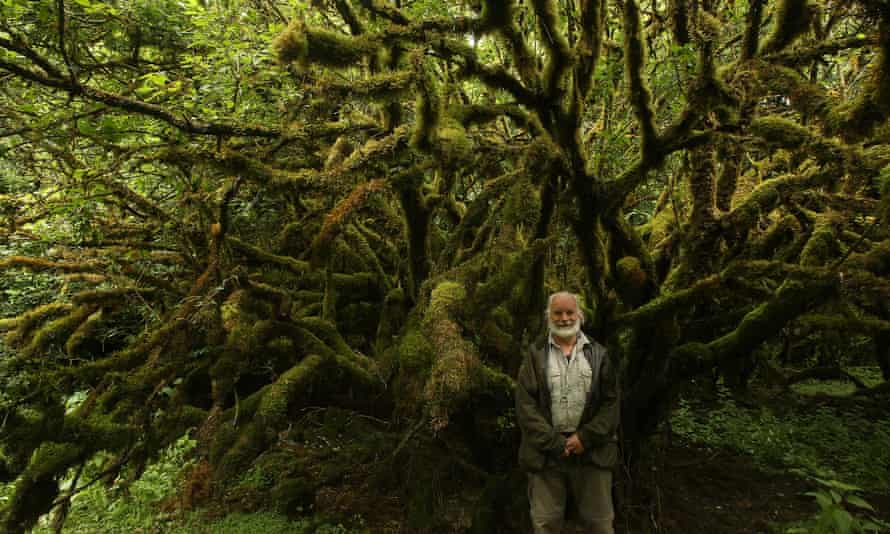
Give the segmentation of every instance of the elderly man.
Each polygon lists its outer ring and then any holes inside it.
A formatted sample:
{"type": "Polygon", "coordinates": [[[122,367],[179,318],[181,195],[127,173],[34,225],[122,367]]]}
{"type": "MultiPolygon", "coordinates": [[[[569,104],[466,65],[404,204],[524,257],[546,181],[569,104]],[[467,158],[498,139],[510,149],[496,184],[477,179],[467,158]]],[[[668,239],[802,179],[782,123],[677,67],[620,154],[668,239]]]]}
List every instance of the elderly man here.
{"type": "Polygon", "coordinates": [[[614,516],[611,495],[612,470],[617,460],[617,429],[619,414],[618,374],[604,347],[586,337],[580,329],[583,319],[577,296],[568,292],[558,292],[549,297],[546,311],[549,331],[546,341],[528,348],[519,372],[516,391],[516,411],[522,437],[519,453],[520,466],[528,473],[528,491],[535,534],[557,534],[562,527],[568,492],[572,493],[577,504],[580,518],[590,534],[612,534],[614,516]]]}

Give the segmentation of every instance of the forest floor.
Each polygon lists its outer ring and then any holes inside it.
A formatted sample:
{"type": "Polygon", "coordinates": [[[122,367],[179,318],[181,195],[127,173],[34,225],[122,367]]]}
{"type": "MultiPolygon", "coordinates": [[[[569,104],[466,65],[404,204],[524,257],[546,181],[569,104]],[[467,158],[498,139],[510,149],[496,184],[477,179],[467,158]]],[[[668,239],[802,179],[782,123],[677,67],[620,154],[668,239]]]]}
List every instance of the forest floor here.
{"type": "MultiPolygon", "coordinates": [[[[676,445],[664,450],[663,463],[657,476],[658,502],[652,517],[640,517],[631,509],[631,517],[618,518],[616,532],[644,532],[734,534],[784,532],[781,526],[812,518],[819,510],[814,498],[804,494],[815,489],[811,481],[789,472],[776,469],[765,469],[754,462],[750,456],[731,451],[694,445],[676,445]]],[[[890,520],[890,491],[886,494],[864,493],[864,497],[877,511],[877,516],[886,521],[890,520]]]]}
{"type": "MultiPolygon", "coordinates": [[[[784,533],[793,525],[812,518],[819,509],[813,497],[805,494],[815,489],[812,481],[789,472],[777,469],[766,469],[756,464],[750,456],[729,450],[711,448],[704,445],[676,444],[663,450],[661,465],[651,467],[656,491],[655,504],[645,506],[626,505],[616,519],[616,533],[636,534],[651,533],[682,534],[741,534],[784,533]]],[[[365,518],[367,531],[392,533],[411,532],[401,526],[406,523],[397,499],[369,494],[367,487],[357,488],[340,487],[329,491],[338,495],[340,503],[351,502],[365,518]]],[[[868,492],[860,493],[876,510],[874,516],[884,521],[890,521],[890,491],[884,494],[868,492]]],[[[565,529],[573,534],[583,532],[571,519],[565,529]]],[[[454,517],[462,516],[461,511],[453,510],[454,517]]]]}
{"type": "MultiPolygon", "coordinates": [[[[842,399],[846,385],[836,384],[837,396],[807,397],[808,384],[792,392],[760,391],[757,398],[738,397],[721,388],[702,395],[702,390],[678,399],[669,430],[654,438],[652,448],[633,479],[625,472],[616,472],[616,532],[623,534],[812,534],[816,520],[827,516],[813,492],[829,499],[833,491],[841,503],[828,511],[844,513],[861,526],[871,519],[885,523],[869,532],[890,532],[890,419],[883,404],[850,404],[842,399]]],[[[420,468],[403,472],[401,479],[420,476],[424,479],[413,487],[436,504],[437,527],[423,530],[408,526],[415,522],[409,500],[412,494],[397,490],[398,485],[380,472],[400,436],[388,430],[384,422],[335,410],[319,410],[304,416],[302,430],[294,430],[271,454],[270,459],[246,471],[223,500],[186,504],[183,482],[199,472],[191,459],[197,442],[189,437],[172,446],[134,485],[126,498],[112,497],[97,484],[76,499],[63,532],[71,534],[113,533],[254,534],[371,534],[446,533],[524,534],[530,531],[522,476],[515,472],[503,480],[496,503],[486,509],[481,489],[461,476],[431,476],[420,468]],[[269,506],[278,476],[295,468],[315,481],[302,506],[292,502],[276,511],[269,506]],[[490,509],[495,516],[486,528],[473,523],[480,510],[490,509]],[[333,453],[329,445],[339,438],[346,454],[333,453]],[[345,428],[363,439],[347,444],[345,428]]],[[[42,521],[35,534],[51,533],[48,521],[42,521]]],[[[579,532],[570,521],[567,533],[579,532]]],[[[502,445],[510,449],[516,440],[510,439],[502,445]]],[[[818,532],[858,532],[826,529],[818,532]]],[[[824,396],[825,383],[816,393],[824,396]]]]}

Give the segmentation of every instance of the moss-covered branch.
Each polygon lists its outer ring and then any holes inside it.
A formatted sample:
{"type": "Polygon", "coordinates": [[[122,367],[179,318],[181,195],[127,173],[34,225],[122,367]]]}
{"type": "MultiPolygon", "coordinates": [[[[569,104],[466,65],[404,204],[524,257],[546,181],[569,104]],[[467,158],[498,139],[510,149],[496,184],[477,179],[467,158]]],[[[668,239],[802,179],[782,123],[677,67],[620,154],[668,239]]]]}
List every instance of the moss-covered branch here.
{"type": "Polygon", "coordinates": [[[763,55],[781,51],[808,30],[816,13],[815,7],[809,3],[809,0],[780,0],[776,12],[776,23],[772,33],[763,44],[759,53],[763,55]]]}
{"type": "Polygon", "coordinates": [[[559,26],[556,4],[555,0],[532,0],[531,4],[535,14],[539,39],[547,51],[549,57],[543,73],[543,83],[546,95],[551,99],[558,97],[565,73],[573,64],[572,52],[564,33],[559,26]]]}
{"type": "Polygon", "coordinates": [[[640,129],[641,155],[642,162],[657,159],[657,149],[658,142],[655,125],[655,117],[650,90],[644,76],[645,68],[645,47],[642,34],[639,9],[635,0],[623,0],[623,10],[625,70],[629,95],[628,98],[633,108],[640,129]]]}
{"type": "Polygon", "coordinates": [[[582,102],[586,99],[590,91],[601,51],[605,26],[606,4],[604,0],[582,0],[580,8],[580,37],[574,48],[574,55],[576,59],[574,78],[577,93],[574,97],[582,102]]]}
{"type": "Polygon", "coordinates": [[[718,362],[730,362],[751,352],[765,341],[778,334],[782,328],[836,291],[837,283],[835,279],[815,277],[806,281],[786,280],[776,292],[773,298],[759,305],[751,311],[747,313],[735,329],[707,343],[688,343],[678,346],[670,355],[673,378],[691,377],[712,369],[718,362]]]}

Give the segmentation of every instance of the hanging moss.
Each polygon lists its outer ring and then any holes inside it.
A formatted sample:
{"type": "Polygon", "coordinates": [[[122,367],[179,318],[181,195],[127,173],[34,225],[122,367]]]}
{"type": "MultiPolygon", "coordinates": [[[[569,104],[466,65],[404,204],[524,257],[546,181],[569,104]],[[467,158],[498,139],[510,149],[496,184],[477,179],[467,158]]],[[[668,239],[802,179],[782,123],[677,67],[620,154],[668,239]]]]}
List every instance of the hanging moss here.
{"type": "Polygon", "coordinates": [[[474,317],[481,319],[487,315],[489,311],[507,300],[520,281],[527,277],[530,269],[538,258],[545,253],[552,244],[553,239],[543,239],[535,241],[523,250],[513,255],[505,265],[487,281],[476,288],[472,296],[472,303],[468,308],[474,317]]]}
{"type": "Polygon", "coordinates": [[[631,256],[626,256],[616,262],[615,271],[615,276],[619,293],[624,301],[633,305],[640,302],[648,282],[648,277],[639,259],[631,256]]]}
{"type": "Polygon", "coordinates": [[[810,28],[814,17],[817,13],[817,9],[807,0],[780,0],[776,12],[776,22],[773,32],[766,40],[761,47],[760,54],[767,54],[780,51],[789,45],[810,28]]]}
{"type": "Polygon", "coordinates": [[[273,42],[273,49],[278,60],[283,63],[296,62],[302,69],[311,64],[317,64],[331,68],[349,68],[360,64],[365,58],[378,53],[378,46],[371,40],[363,36],[356,37],[343,35],[332,31],[310,28],[302,21],[295,19],[273,42]]]}
{"type": "Polygon", "coordinates": [[[363,101],[380,104],[388,102],[399,101],[407,95],[411,89],[414,81],[414,74],[409,71],[396,71],[377,74],[346,82],[335,79],[319,82],[315,89],[316,93],[328,101],[353,101],[358,102],[363,101]]]}
{"type": "MultiPolygon", "coordinates": [[[[690,218],[692,225],[696,226],[708,223],[714,220],[715,196],[715,186],[716,170],[712,150],[707,147],[701,147],[691,151],[690,160],[692,169],[689,178],[689,188],[692,201],[692,212],[690,218]]],[[[696,227],[696,231],[701,229],[696,227]]]]}
{"type": "Polygon", "coordinates": [[[415,112],[415,122],[410,144],[417,149],[423,151],[431,151],[434,146],[434,134],[437,127],[441,112],[441,102],[438,87],[432,76],[428,71],[429,67],[425,63],[423,56],[416,55],[411,59],[416,73],[415,82],[417,90],[415,112]]]}

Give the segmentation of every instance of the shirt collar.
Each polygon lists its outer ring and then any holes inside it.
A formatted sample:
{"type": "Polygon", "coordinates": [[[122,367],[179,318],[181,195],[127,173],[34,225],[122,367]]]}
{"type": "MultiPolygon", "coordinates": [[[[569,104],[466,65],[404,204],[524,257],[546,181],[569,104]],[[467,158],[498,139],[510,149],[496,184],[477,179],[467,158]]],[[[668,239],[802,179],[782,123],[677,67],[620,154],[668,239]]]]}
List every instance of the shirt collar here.
{"type": "MultiPolygon", "coordinates": [[[[575,347],[580,348],[587,344],[591,343],[590,342],[583,332],[579,330],[576,341],[575,347]]],[[[548,332],[548,338],[550,346],[560,348],[554,339],[552,332],[548,332]]]]}

